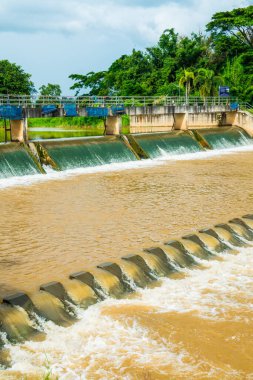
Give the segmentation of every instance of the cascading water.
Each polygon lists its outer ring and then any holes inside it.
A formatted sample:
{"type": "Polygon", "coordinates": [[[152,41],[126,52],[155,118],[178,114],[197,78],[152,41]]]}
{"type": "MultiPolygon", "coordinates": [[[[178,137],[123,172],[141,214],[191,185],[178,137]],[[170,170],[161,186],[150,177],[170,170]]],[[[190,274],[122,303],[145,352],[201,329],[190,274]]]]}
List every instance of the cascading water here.
{"type": "Polygon", "coordinates": [[[249,136],[246,132],[239,128],[233,127],[221,127],[217,128],[208,130],[204,130],[198,131],[201,135],[208,143],[213,149],[224,149],[242,146],[249,145],[253,144],[253,139],[249,137],[249,136]]]}
{"type": "Polygon", "coordinates": [[[114,138],[110,138],[88,138],[79,140],[56,142],[52,141],[43,143],[43,145],[47,150],[50,156],[61,170],[86,167],[93,167],[101,165],[131,161],[135,161],[136,159],[135,155],[126,147],[122,140],[114,138]]]}
{"type": "MultiPolygon", "coordinates": [[[[204,238],[213,248],[217,248],[217,254],[222,262],[222,266],[216,261],[210,262],[207,256],[201,258],[207,263],[205,267],[193,265],[180,241],[172,241],[162,248],[150,248],[139,254],[126,256],[116,266],[121,273],[126,273],[130,280],[136,283],[136,267],[148,275],[154,273],[161,278],[158,286],[153,286],[153,282],[147,279],[146,285],[151,284],[145,289],[136,288],[137,292],[133,296],[116,301],[112,298],[122,298],[122,281],[105,269],[115,264],[106,263],[100,267],[106,270],[95,269],[92,274],[105,290],[107,299],[101,304],[90,287],[75,279],[67,281],[62,289],[66,291],[76,315],[72,315],[67,304],[46,291],[34,293],[29,301],[36,312],[31,311],[27,305],[23,308],[8,304],[0,305],[1,334],[0,339],[1,345],[0,358],[1,372],[6,378],[17,379],[24,374],[31,378],[48,378],[49,374],[64,379],[89,378],[133,379],[152,378],[167,379],[169,375],[178,378],[191,378],[193,373],[196,379],[207,378],[237,379],[246,377],[251,368],[235,363],[234,367],[223,365],[220,359],[214,362],[206,352],[205,345],[195,335],[195,330],[204,337],[208,329],[215,328],[216,332],[214,342],[209,338],[208,345],[216,354],[218,331],[223,332],[224,311],[229,314],[228,328],[234,333],[234,328],[241,335],[250,332],[247,320],[250,309],[245,303],[245,313],[238,317],[236,308],[243,305],[237,304],[238,286],[235,282],[235,269],[239,265],[240,276],[238,280],[240,287],[246,279],[244,286],[249,290],[251,286],[250,273],[244,264],[252,255],[249,248],[237,248],[237,255],[232,255],[228,252],[220,252],[218,241],[207,233],[203,233],[204,238]],[[178,269],[184,276],[175,277],[170,271],[164,271],[162,266],[174,261],[179,264],[178,269]],[[182,341],[187,339],[188,333],[194,342],[197,338],[198,356],[194,353],[195,342],[192,348],[181,348],[182,341]],[[224,303],[220,299],[220,285],[223,289],[224,303]],[[48,365],[45,365],[44,353],[46,352],[48,365]],[[204,367],[199,356],[204,355],[204,367]],[[106,358],[110,358],[108,367],[106,358]],[[205,269],[204,276],[201,269],[205,269]]],[[[187,235],[182,241],[190,241],[196,239],[201,243],[197,235],[187,235]]],[[[234,339],[228,331],[226,341],[234,339]]],[[[238,353],[240,360],[245,360],[244,355],[238,353]]],[[[244,342],[242,336],[239,343],[244,347],[244,342]]],[[[229,241],[230,237],[225,235],[224,239],[229,241]]],[[[22,294],[18,294],[18,299],[22,300],[22,294]]],[[[215,227],[216,232],[222,227],[215,227]]],[[[192,247],[193,253],[197,249],[192,247]]],[[[13,298],[6,298],[11,302],[13,298]]],[[[53,282],[47,285],[52,287],[53,282]]]]}
{"type": "Polygon", "coordinates": [[[38,168],[30,156],[22,146],[15,144],[9,144],[7,145],[2,145],[0,151],[0,178],[6,178],[16,176],[22,176],[36,174],[40,172],[38,168]]]}
{"type": "Polygon", "coordinates": [[[134,137],[144,151],[153,159],[164,156],[171,155],[176,155],[190,153],[198,152],[202,150],[200,146],[189,134],[182,132],[172,132],[170,133],[158,134],[137,135],[134,137]]]}
{"type": "MultiPolygon", "coordinates": [[[[139,149],[144,154],[145,158],[155,159],[160,158],[164,159],[168,158],[172,158],[178,155],[183,156],[190,153],[196,153],[201,152],[201,158],[204,149],[198,141],[194,139],[194,135],[187,132],[179,131],[173,131],[169,133],[140,134],[134,135],[135,147],[131,146],[127,143],[127,139],[124,140],[118,137],[112,136],[75,139],[50,140],[40,141],[37,145],[37,152],[35,148],[31,149],[31,143],[29,146],[31,150],[21,145],[15,144],[0,145],[0,178],[23,176],[41,173],[44,169],[49,175],[56,170],[62,171],[67,170],[86,168],[99,167],[104,165],[113,164],[131,163],[135,165],[138,158],[139,149]],[[42,163],[43,169],[40,166],[42,163]]],[[[225,149],[248,145],[252,145],[253,139],[248,136],[244,131],[239,128],[233,127],[222,127],[202,130],[198,130],[198,133],[206,143],[206,145],[215,150],[225,149]]]]}

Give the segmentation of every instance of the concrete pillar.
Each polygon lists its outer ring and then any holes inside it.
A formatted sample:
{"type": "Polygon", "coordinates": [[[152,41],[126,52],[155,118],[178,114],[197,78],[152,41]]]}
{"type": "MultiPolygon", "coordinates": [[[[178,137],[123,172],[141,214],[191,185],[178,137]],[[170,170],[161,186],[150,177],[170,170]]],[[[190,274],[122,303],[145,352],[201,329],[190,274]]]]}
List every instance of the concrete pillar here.
{"type": "Polygon", "coordinates": [[[238,112],[234,111],[230,112],[227,112],[226,115],[226,123],[229,125],[237,125],[238,123],[238,112]]]}
{"type": "Polygon", "coordinates": [[[23,137],[25,142],[29,141],[28,140],[28,119],[26,116],[23,121],[23,137]]]}
{"type": "Polygon", "coordinates": [[[246,131],[252,138],[253,136],[253,115],[250,113],[246,111],[240,111],[236,113],[236,116],[233,125],[239,126],[240,127],[246,131]]]}
{"type": "Polygon", "coordinates": [[[25,141],[24,140],[24,133],[25,127],[24,128],[25,123],[24,120],[12,120],[10,121],[11,129],[12,141],[21,142],[25,141]]]}
{"type": "Polygon", "coordinates": [[[174,129],[179,130],[187,130],[188,118],[188,113],[177,113],[175,114],[174,129]]]}
{"type": "Polygon", "coordinates": [[[106,135],[119,135],[121,134],[122,124],[122,120],[121,116],[108,116],[106,119],[106,135]]]}

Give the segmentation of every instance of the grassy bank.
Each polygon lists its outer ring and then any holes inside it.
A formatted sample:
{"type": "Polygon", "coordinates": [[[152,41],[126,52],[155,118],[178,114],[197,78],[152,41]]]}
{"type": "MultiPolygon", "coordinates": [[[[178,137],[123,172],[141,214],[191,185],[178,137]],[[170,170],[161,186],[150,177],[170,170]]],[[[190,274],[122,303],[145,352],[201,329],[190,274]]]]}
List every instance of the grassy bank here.
{"type": "Polygon", "coordinates": [[[83,128],[91,127],[102,128],[104,124],[102,119],[93,117],[44,117],[42,118],[32,118],[28,120],[28,127],[31,128],[37,127],[36,128],[42,127],[45,128],[64,128],[68,127],[83,128]]]}
{"type": "MultiPolygon", "coordinates": [[[[74,138],[90,136],[100,136],[104,134],[104,122],[101,118],[87,117],[46,117],[44,118],[28,119],[28,135],[30,140],[43,139],[70,138],[74,138]]],[[[122,115],[122,133],[125,134],[129,133],[129,117],[126,115],[122,115]]],[[[4,123],[2,119],[0,122],[0,142],[4,142],[4,123]]]]}

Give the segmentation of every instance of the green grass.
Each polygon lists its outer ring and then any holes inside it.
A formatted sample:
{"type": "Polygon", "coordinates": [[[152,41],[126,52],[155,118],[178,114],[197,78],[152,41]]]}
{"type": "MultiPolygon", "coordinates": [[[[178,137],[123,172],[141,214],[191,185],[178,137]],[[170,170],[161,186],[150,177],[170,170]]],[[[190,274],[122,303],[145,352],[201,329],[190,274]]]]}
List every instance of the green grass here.
{"type": "MultiPolygon", "coordinates": [[[[28,135],[30,140],[43,139],[70,138],[74,138],[90,136],[100,136],[104,134],[104,121],[99,118],[89,117],[46,117],[42,118],[32,118],[28,120],[28,135]],[[41,128],[41,130],[35,130],[35,128],[41,128]],[[51,130],[47,130],[48,127],[51,130]]],[[[122,134],[129,134],[129,124],[130,124],[128,115],[122,115],[122,134]]],[[[0,120],[0,142],[4,142],[4,124],[3,120],[0,120]]],[[[8,137],[9,139],[9,132],[8,137]]]]}
{"type": "Polygon", "coordinates": [[[28,120],[28,127],[32,128],[35,127],[49,127],[51,128],[56,127],[60,128],[69,127],[81,128],[88,127],[103,127],[103,122],[104,121],[99,118],[91,117],[85,117],[79,116],[81,117],[50,117],[36,118],[32,118],[28,120]]]}

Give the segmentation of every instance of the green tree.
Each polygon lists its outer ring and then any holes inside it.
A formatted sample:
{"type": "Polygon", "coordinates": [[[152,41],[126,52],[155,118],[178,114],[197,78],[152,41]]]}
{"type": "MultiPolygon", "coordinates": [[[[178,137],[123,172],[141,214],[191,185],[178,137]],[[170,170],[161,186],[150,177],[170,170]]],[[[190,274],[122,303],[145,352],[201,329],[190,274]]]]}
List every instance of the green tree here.
{"type": "Polygon", "coordinates": [[[39,88],[40,94],[40,95],[45,96],[61,96],[61,92],[62,93],[60,85],[56,84],[54,84],[48,83],[47,85],[43,85],[39,88]]]}
{"type": "Polygon", "coordinates": [[[207,24],[207,31],[212,32],[214,36],[219,34],[228,35],[232,35],[236,38],[242,43],[247,45],[251,48],[253,48],[253,5],[243,8],[238,8],[233,10],[229,12],[219,12],[213,15],[211,22],[207,24]]]}
{"type": "Polygon", "coordinates": [[[218,95],[218,86],[224,83],[224,78],[220,75],[215,75],[214,71],[209,69],[201,68],[197,70],[197,74],[194,79],[194,86],[198,88],[200,94],[204,99],[209,96],[214,96],[218,95]]]}
{"type": "Polygon", "coordinates": [[[92,95],[108,95],[107,91],[108,90],[104,88],[104,82],[106,71],[101,71],[103,72],[89,72],[89,73],[85,75],[79,74],[72,74],[68,77],[76,82],[69,88],[76,91],[76,95],[79,95],[80,91],[85,90],[89,90],[89,94],[92,95]]]}
{"type": "Polygon", "coordinates": [[[3,94],[29,95],[35,91],[34,85],[30,78],[32,78],[30,74],[24,72],[22,68],[14,63],[11,63],[7,60],[0,60],[0,93],[3,94]]]}
{"type": "Polygon", "coordinates": [[[193,33],[189,36],[179,36],[174,29],[166,29],[155,45],[147,48],[143,51],[133,50],[129,55],[123,55],[112,63],[108,70],[99,72],[91,72],[87,74],[73,74],[69,76],[74,82],[71,88],[80,93],[104,96],[110,95],[129,96],[139,95],[144,96],[157,95],[161,97],[166,96],[177,96],[185,91],[188,102],[188,96],[194,94],[203,96],[216,95],[218,86],[222,81],[223,76],[225,84],[230,85],[232,93],[240,97],[241,101],[253,102],[252,95],[253,72],[252,27],[252,7],[235,9],[230,12],[216,13],[207,27],[211,33],[207,35],[193,33]]]}
{"type": "Polygon", "coordinates": [[[197,64],[198,67],[202,67],[208,62],[210,54],[210,50],[211,50],[209,46],[207,37],[203,36],[202,34],[198,34],[192,33],[190,37],[183,37],[179,39],[176,56],[175,62],[177,67],[191,67],[197,64]]]}
{"type": "Polygon", "coordinates": [[[192,87],[194,82],[195,76],[193,71],[191,71],[184,69],[183,72],[180,77],[179,82],[179,86],[184,87],[185,87],[186,100],[186,104],[188,104],[188,98],[190,94],[191,90],[192,87]]]}
{"type": "Polygon", "coordinates": [[[230,87],[230,91],[231,95],[235,95],[236,96],[242,92],[243,90],[243,67],[240,62],[240,56],[239,58],[235,58],[231,61],[227,61],[226,65],[224,69],[223,76],[226,84],[230,87]]]}

